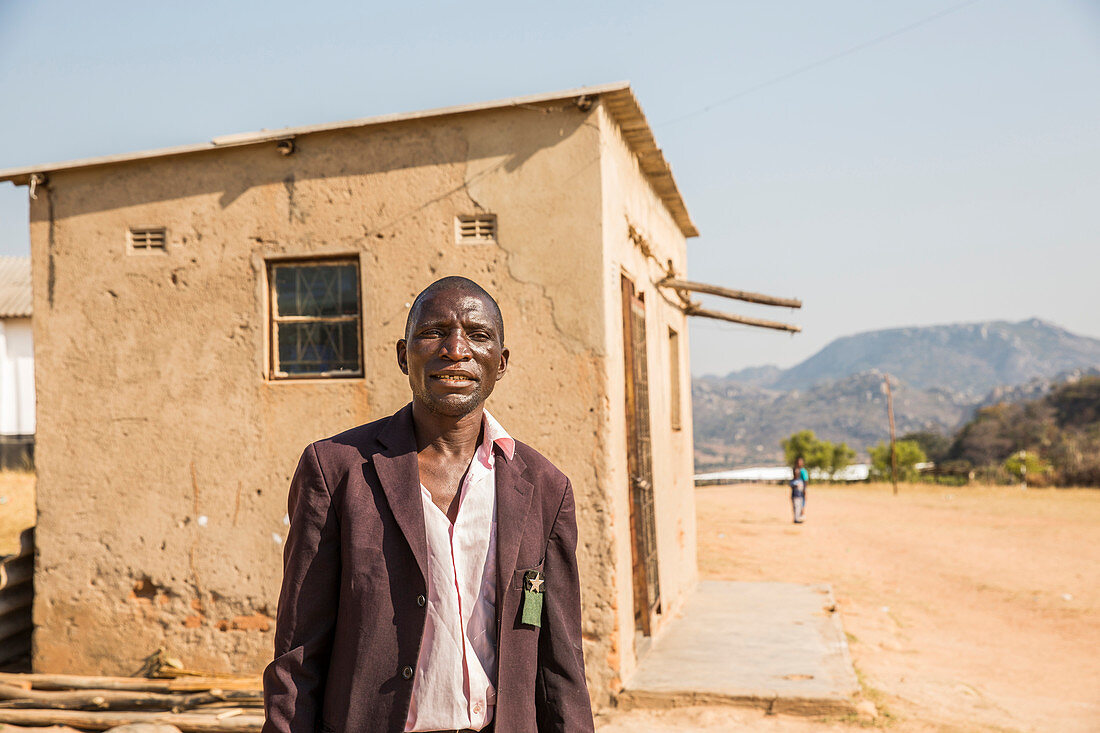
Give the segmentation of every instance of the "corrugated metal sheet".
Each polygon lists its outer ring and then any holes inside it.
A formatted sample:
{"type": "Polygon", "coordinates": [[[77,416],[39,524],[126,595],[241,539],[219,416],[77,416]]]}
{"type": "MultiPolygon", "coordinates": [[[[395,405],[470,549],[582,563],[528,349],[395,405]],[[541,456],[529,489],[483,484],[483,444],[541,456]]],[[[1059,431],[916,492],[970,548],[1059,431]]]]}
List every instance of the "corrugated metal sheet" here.
{"type": "Polygon", "coordinates": [[[22,257],[0,256],[0,318],[21,317],[30,317],[32,313],[32,295],[30,265],[30,257],[22,257]]]}
{"type": "MultiPolygon", "coordinates": [[[[782,482],[789,481],[792,477],[792,469],[788,466],[769,466],[767,467],[753,467],[710,473],[698,474],[694,476],[695,482],[782,482]]],[[[809,472],[811,481],[822,481],[830,479],[836,481],[866,481],[869,476],[869,464],[852,464],[839,471],[831,478],[827,472],[814,469],[809,472]]]]}

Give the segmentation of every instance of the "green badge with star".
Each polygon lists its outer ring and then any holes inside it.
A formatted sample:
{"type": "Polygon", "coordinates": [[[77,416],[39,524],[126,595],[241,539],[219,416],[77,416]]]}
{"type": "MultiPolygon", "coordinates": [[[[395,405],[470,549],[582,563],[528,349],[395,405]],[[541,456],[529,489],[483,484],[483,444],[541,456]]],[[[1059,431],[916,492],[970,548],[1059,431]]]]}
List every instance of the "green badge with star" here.
{"type": "Polygon", "coordinates": [[[544,578],[543,573],[533,570],[524,572],[524,593],[521,620],[523,624],[540,627],[542,615],[544,590],[544,578]]]}

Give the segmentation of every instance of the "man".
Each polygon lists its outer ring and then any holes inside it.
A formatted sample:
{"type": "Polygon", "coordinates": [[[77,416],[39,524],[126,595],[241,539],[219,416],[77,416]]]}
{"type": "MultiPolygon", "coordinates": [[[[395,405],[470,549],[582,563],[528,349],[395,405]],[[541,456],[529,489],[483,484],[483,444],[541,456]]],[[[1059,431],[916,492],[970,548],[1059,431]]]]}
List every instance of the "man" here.
{"type": "Polygon", "coordinates": [[[567,478],[535,450],[511,438],[483,406],[509,365],[502,316],[494,299],[472,280],[449,276],[432,284],[417,297],[410,310],[404,338],[396,343],[398,367],[408,376],[413,402],[392,416],[313,444],[304,451],[289,491],[290,528],[284,552],[284,575],[277,616],[274,660],[264,672],[266,732],[398,733],[404,731],[593,731],[581,649],[579,581],[575,553],[577,538],[573,492],[567,478]]]}

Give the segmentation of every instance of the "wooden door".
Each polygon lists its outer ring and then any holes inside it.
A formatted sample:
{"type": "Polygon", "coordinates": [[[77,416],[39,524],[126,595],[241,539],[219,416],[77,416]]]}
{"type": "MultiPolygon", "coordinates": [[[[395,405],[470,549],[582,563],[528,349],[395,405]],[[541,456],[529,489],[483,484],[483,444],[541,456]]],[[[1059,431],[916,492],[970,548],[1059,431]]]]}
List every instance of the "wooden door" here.
{"type": "Polygon", "coordinates": [[[629,483],[635,620],[637,629],[647,636],[651,635],[654,615],[660,611],[660,599],[656,537],[646,339],[646,316],[644,295],[636,292],[633,282],[624,275],[621,279],[626,396],[627,460],[629,483]]]}

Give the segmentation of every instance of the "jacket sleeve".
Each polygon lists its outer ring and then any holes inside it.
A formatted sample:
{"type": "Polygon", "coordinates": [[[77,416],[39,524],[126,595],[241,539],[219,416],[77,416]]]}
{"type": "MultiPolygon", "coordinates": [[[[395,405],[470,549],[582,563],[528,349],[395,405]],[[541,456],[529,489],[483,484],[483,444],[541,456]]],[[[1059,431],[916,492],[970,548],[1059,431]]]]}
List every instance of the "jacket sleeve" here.
{"type": "Polygon", "coordinates": [[[276,618],[274,659],[265,669],[263,677],[266,720],[262,733],[303,733],[318,730],[338,605],[341,570],[339,526],[330,491],[321,470],[315,446],[311,444],[303,453],[290,486],[288,504],[290,524],[283,555],[284,571],[276,618]]]}
{"type": "Polygon", "coordinates": [[[543,568],[545,583],[543,625],[540,630],[538,646],[538,667],[535,696],[537,726],[540,733],[584,733],[593,731],[594,725],[586,679],[581,641],[581,606],[576,549],[578,540],[573,490],[567,479],[564,494],[549,537],[543,568]]]}

